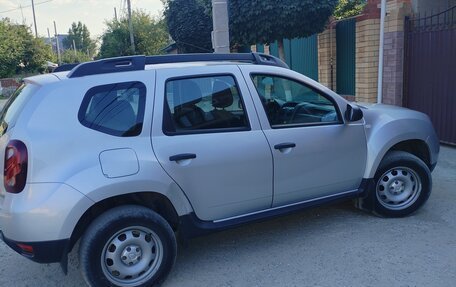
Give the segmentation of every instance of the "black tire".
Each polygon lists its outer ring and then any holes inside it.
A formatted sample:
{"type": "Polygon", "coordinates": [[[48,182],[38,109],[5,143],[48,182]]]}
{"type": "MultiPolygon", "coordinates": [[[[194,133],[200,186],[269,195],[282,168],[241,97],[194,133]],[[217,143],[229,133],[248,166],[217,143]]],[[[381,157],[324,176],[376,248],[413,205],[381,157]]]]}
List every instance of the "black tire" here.
{"type": "MultiPolygon", "coordinates": [[[[375,183],[369,191],[367,198],[362,200],[371,203],[371,210],[375,215],[383,217],[403,217],[412,214],[425,204],[431,194],[432,186],[432,180],[431,173],[428,166],[419,158],[409,153],[401,151],[390,151],[381,162],[374,178],[375,183]],[[393,176],[396,171],[404,172],[407,175],[407,170],[415,173],[408,176],[412,178],[416,176],[418,178],[414,186],[411,180],[413,188],[418,185],[416,183],[420,182],[421,190],[417,189],[414,196],[410,195],[409,199],[405,200],[402,207],[400,201],[396,206],[387,202],[386,196],[380,194],[378,190],[385,189],[383,185],[388,177],[385,178],[385,174],[391,171],[393,176]]],[[[395,188],[389,187],[393,190],[395,188]]]]}
{"type": "MultiPolygon", "coordinates": [[[[168,222],[155,212],[145,207],[133,205],[125,205],[108,210],[93,221],[86,231],[82,238],[79,251],[82,275],[86,282],[90,286],[138,286],[142,287],[149,286],[155,286],[163,281],[170,271],[176,259],[177,247],[175,235],[168,222]],[[127,284],[108,278],[110,274],[115,274],[108,271],[108,265],[103,265],[106,259],[105,256],[114,244],[108,245],[108,241],[121,240],[125,234],[130,234],[128,246],[139,246],[130,244],[135,241],[140,241],[148,247],[153,246],[150,250],[150,259],[145,268],[150,270],[141,275],[134,275],[139,277],[148,275],[139,280],[128,278],[132,284],[127,284]],[[105,246],[109,246],[107,250],[105,246]]],[[[145,260],[146,254],[149,248],[142,248],[135,259],[137,263],[129,262],[133,265],[138,263],[145,264],[139,260],[145,260]]],[[[119,260],[116,264],[124,266],[121,268],[130,268],[125,262],[121,262],[119,255],[119,260]]],[[[127,244],[127,239],[124,243],[119,241],[119,250],[127,250],[125,245],[120,249],[121,244],[127,244]]],[[[112,247],[114,253],[116,248],[112,247]]],[[[122,259],[127,258],[122,255],[122,259]]]]}

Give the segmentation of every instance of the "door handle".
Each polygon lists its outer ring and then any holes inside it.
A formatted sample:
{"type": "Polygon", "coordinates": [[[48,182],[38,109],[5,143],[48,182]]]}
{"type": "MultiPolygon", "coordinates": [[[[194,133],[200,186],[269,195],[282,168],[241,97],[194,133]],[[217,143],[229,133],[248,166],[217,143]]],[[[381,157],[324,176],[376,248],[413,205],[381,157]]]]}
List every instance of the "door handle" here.
{"type": "Polygon", "coordinates": [[[282,144],[278,144],[273,147],[277,150],[280,150],[290,148],[295,148],[296,146],[296,144],[294,143],[280,143],[282,144]]]}
{"type": "Polygon", "coordinates": [[[196,154],[190,153],[184,153],[186,154],[181,154],[170,156],[169,159],[171,161],[178,161],[190,159],[194,159],[196,158],[196,154]]]}

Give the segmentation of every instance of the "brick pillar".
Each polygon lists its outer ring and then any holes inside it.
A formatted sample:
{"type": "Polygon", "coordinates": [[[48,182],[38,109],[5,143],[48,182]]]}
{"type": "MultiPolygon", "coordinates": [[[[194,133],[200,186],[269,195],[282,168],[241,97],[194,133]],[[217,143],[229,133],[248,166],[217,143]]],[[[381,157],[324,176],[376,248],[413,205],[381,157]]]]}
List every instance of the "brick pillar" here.
{"type": "Polygon", "coordinates": [[[412,14],[411,0],[389,0],[387,3],[387,14],[385,20],[384,60],[383,81],[383,103],[402,106],[404,80],[403,76],[404,72],[404,43],[405,17],[412,14]]]}
{"type": "Polygon", "coordinates": [[[355,58],[356,66],[356,77],[355,81],[356,91],[356,101],[363,102],[376,102],[377,98],[379,44],[380,28],[380,0],[368,0],[365,8],[362,14],[356,20],[356,54],[355,58]]]}
{"type": "Polygon", "coordinates": [[[320,83],[333,90],[336,90],[336,34],[335,25],[330,24],[328,28],[324,31],[318,35],[318,78],[320,83]],[[331,82],[331,77],[332,79],[332,85],[331,82]]]}

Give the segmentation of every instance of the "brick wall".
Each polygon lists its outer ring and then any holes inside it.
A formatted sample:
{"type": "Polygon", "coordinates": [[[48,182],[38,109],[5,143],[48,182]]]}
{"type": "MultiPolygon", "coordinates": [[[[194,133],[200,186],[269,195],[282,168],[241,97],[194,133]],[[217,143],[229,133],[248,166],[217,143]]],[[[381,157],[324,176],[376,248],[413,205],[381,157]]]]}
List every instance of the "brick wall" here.
{"type": "Polygon", "coordinates": [[[318,78],[320,83],[333,90],[336,90],[336,36],[335,25],[330,25],[330,27],[320,34],[318,36],[318,78]],[[330,82],[332,77],[332,83],[330,82]]]}
{"type": "Polygon", "coordinates": [[[404,69],[404,34],[405,16],[410,15],[411,13],[411,4],[409,0],[389,0],[387,3],[387,14],[385,20],[384,58],[383,83],[383,104],[402,105],[403,95],[403,89],[404,81],[403,77],[404,69]]]}
{"type": "Polygon", "coordinates": [[[380,20],[378,19],[364,19],[356,22],[356,53],[355,57],[356,65],[356,80],[355,91],[356,101],[365,102],[376,102],[377,98],[378,66],[380,26],[380,20]]]}
{"type": "Polygon", "coordinates": [[[4,79],[0,79],[0,95],[7,97],[8,97],[21,85],[20,81],[14,78],[6,78],[4,79]]]}
{"type": "Polygon", "coordinates": [[[17,79],[13,78],[6,78],[4,79],[0,79],[0,86],[4,88],[15,87],[17,88],[18,87],[21,85],[19,81],[17,79]]]}

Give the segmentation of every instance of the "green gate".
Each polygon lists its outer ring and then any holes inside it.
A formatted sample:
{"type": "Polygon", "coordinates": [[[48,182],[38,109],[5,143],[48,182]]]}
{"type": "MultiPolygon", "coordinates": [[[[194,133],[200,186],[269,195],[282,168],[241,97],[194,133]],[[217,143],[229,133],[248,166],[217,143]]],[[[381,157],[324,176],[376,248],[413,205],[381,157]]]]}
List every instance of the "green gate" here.
{"type": "Polygon", "coordinates": [[[355,61],[356,23],[356,19],[348,19],[338,23],[336,27],[336,44],[337,48],[336,61],[336,71],[337,93],[344,95],[355,95],[355,61]]]}
{"type": "MultiPolygon", "coordinates": [[[[284,47],[286,62],[290,67],[293,70],[305,75],[310,78],[318,81],[318,45],[317,36],[316,34],[306,38],[300,38],[291,40],[287,39],[284,39],[284,47]]],[[[278,56],[278,47],[277,42],[270,44],[270,53],[275,56],[278,56]]],[[[264,51],[263,45],[257,45],[257,51],[264,51]]]]}

